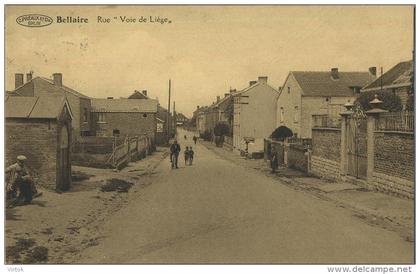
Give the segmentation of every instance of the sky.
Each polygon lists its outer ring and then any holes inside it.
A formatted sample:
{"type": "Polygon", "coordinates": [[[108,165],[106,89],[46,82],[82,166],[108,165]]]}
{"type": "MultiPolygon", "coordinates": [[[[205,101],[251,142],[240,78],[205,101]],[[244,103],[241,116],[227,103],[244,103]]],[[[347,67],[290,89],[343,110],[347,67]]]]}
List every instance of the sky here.
{"type": "Polygon", "coordinates": [[[63,84],[92,97],[103,98],[111,96],[116,98],[129,96],[134,90],[147,90],[150,97],[159,99],[160,104],[166,107],[168,98],[168,79],[172,81],[172,100],[176,101],[176,110],[190,117],[197,106],[209,105],[231,88],[242,89],[259,76],[267,76],[269,85],[277,88],[283,84],[289,71],[328,71],[335,66],[341,71],[366,71],[373,66],[382,67],[386,71],[399,62],[411,59],[413,48],[413,6],[6,6],[5,48],[6,52],[5,67],[6,90],[14,90],[14,73],[34,72],[34,76],[52,77],[53,73],[63,73],[63,84]],[[55,20],[51,25],[39,28],[24,27],[16,23],[16,18],[26,14],[41,14],[49,16],[55,20]],[[160,17],[169,19],[171,23],[124,23],[119,20],[119,16],[138,18],[160,17]],[[88,24],[67,23],[56,24],[56,16],[88,17],[88,24]],[[97,16],[111,19],[111,23],[97,23],[97,16]]]}

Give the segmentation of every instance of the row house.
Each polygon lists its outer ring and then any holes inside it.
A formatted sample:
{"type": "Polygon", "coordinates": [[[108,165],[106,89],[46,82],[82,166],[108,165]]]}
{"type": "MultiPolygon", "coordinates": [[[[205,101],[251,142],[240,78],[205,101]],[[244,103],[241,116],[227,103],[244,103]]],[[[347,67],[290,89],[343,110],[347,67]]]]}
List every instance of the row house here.
{"type": "Polygon", "coordinates": [[[73,115],[72,126],[72,138],[75,142],[80,136],[95,135],[92,131],[91,108],[91,98],[63,84],[63,77],[61,73],[53,73],[53,79],[49,79],[44,77],[36,77],[32,78],[32,73],[28,73],[26,76],[26,82],[24,82],[24,75],[19,73],[15,74],[15,75],[15,89],[8,93],[14,96],[35,97],[43,97],[62,96],[66,98],[72,110],[73,115]]]}
{"type": "Polygon", "coordinates": [[[197,109],[195,110],[193,115],[195,119],[196,124],[196,128],[200,136],[203,136],[206,130],[206,126],[205,128],[206,122],[206,112],[208,107],[203,107],[197,106],[197,109]]]}
{"type": "Polygon", "coordinates": [[[363,88],[361,91],[363,92],[384,90],[393,92],[395,94],[400,97],[403,109],[407,109],[408,104],[410,96],[414,96],[414,68],[413,61],[411,60],[409,61],[401,62],[396,65],[377,79],[363,88]]]}
{"type": "Polygon", "coordinates": [[[250,153],[264,150],[264,139],[268,137],[276,127],[276,114],[277,100],[279,96],[279,91],[267,84],[268,78],[264,76],[260,76],[257,81],[250,81],[248,87],[233,94],[234,107],[233,132],[233,145],[234,149],[241,151],[247,150],[250,153]]]}
{"type": "Polygon", "coordinates": [[[330,117],[339,117],[339,113],[345,110],[344,106],[349,100],[353,101],[360,93],[362,88],[376,79],[376,68],[372,67],[367,72],[339,72],[338,68],[333,68],[329,71],[311,72],[313,71],[292,71],[288,74],[277,101],[277,112],[276,127],[283,126],[290,128],[296,137],[303,138],[311,138],[312,132],[312,115],[327,115],[330,117]]]}
{"type": "Polygon", "coordinates": [[[137,99],[115,99],[111,98],[107,99],[98,99],[92,99],[92,112],[95,122],[95,131],[97,136],[105,136],[109,137],[114,136],[148,136],[155,144],[157,128],[157,108],[158,104],[156,100],[148,99],[149,100],[137,99]]]}

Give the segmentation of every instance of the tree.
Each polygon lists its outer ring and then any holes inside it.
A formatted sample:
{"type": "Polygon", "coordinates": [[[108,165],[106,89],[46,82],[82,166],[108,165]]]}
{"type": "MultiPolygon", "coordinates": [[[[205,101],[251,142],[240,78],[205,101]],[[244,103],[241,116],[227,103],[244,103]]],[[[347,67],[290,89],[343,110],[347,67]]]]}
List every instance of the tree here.
{"type": "Polygon", "coordinates": [[[219,122],[219,124],[218,122],[214,128],[214,135],[219,136],[229,135],[230,131],[229,125],[227,123],[219,122]]]}
{"type": "Polygon", "coordinates": [[[359,97],[356,99],[355,104],[356,105],[360,106],[363,111],[371,110],[374,106],[371,105],[370,102],[375,99],[375,95],[377,95],[379,100],[383,102],[380,106],[380,108],[393,112],[401,111],[402,109],[401,99],[396,95],[392,92],[387,90],[382,90],[384,91],[369,91],[361,93],[359,97]]]}
{"type": "Polygon", "coordinates": [[[286,138],[294,136],[292,130],[287,127],[283,126],[281,126],[279,127],[273,131],[270,137],[274,139],[278,139],[283,140],[286,138]]]}

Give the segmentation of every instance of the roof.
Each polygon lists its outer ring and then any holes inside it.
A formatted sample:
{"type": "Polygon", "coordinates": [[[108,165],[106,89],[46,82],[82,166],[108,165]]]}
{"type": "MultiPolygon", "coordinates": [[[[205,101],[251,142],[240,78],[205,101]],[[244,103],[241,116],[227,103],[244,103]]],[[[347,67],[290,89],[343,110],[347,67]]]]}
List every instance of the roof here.
{"type": "Polygon", "coordinates": [[[57,119],[62,112],[64,106],[66,106],[70,113],[71,118],[72,116],[71,109],[68,102],[64,96],[52,96],[34,97],[12,96],[7,96],[5,100],[5,118],[40,118],[57,119]]]}
{"type": "Polygon", "coordinates": [[[275,92],[278,94],[279,92],[278,90],[273,88],[273,87],[266,83],[262,83],[258,81],[255,82],[255,83],[247,87],[242,90],[238,91],[232,93],[232,96],[237,96],[247,92],[248,91],[260,85],[265,85],[270,88],[275,92]]]}
{"type": "Polygon", "coordinates": [[[373,89],[377,89],[381,87],[381,81],[383,87],[395,85],[411,85],[412,83],[413,72],[414,68],[412,59],[409,61],[401,62],[396,65],[373,82],[362,89],[364,90],[373,89]]]}
{"type": "Polygon", "coordinates": [[[143,93],[139,91],[135,90],[128,98],[129,99],[151,99],[148,96],[143,93]]]}
{"type": "Polygon", "coordinates": [[[338,72],[339,78],[337,79],[332,79],[330,70],[326,72],[304,71],[293,71],[288,75],[292,74],[303,91],[303,96],[313,96],[317,97],[321,96],[336,97],[350,97],[355,95],[352,87],[359,87],[361,88],[375,79],[373,75],[368,72],[338,72]]]}
{"type": "Polygon", "coordinates": [[[139,99],[97,99],[93,98],[91,102],[92,106],[92,112],[119,112],[130,113],[128,112],[134,113],[138,112],[139,113],[156,113],[157,111],[158,101],[151,99],[147,100],[139,99]]]}
{"type": "Polygon", "coordinates": [[[71,93],[76,96],[82,98],[89,99],[91,98],[87,96],[68,87],[64,85],[59,86],[55,85],[54,84],[53,80],[43,77],[35,77],[35,78],[30,81],[32,81],[38,78],[42,79],[42,80],[46,81],[55,87],[61,88],[62,89],[67,92],[71,93]]]}

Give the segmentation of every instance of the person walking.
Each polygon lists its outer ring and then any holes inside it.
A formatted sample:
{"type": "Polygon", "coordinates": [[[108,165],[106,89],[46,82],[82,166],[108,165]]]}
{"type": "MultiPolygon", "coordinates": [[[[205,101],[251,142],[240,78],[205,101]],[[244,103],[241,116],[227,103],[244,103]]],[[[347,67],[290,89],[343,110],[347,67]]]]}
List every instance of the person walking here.
{"type": "Polygon", "coordinates": [[[270,161],[271,169],[271,173],[275,173],[278,167],[278,161],[277,154],[275,150],[272,150],[271,153],[270,161]]]}
{"type": "Polygon", "coordinates": [[[197,141],[197,138],[194,134],[193,139],[195,145],[197,141]]]}
{"type": "Polygon", "coordinates": [[[170,150],[171,166],[173,168],[178,168],[178,160],[179,154],[181,150],[180,146],[177,141],[178,140],[174,140],[173,144],[170,146],[170,150]]]}

